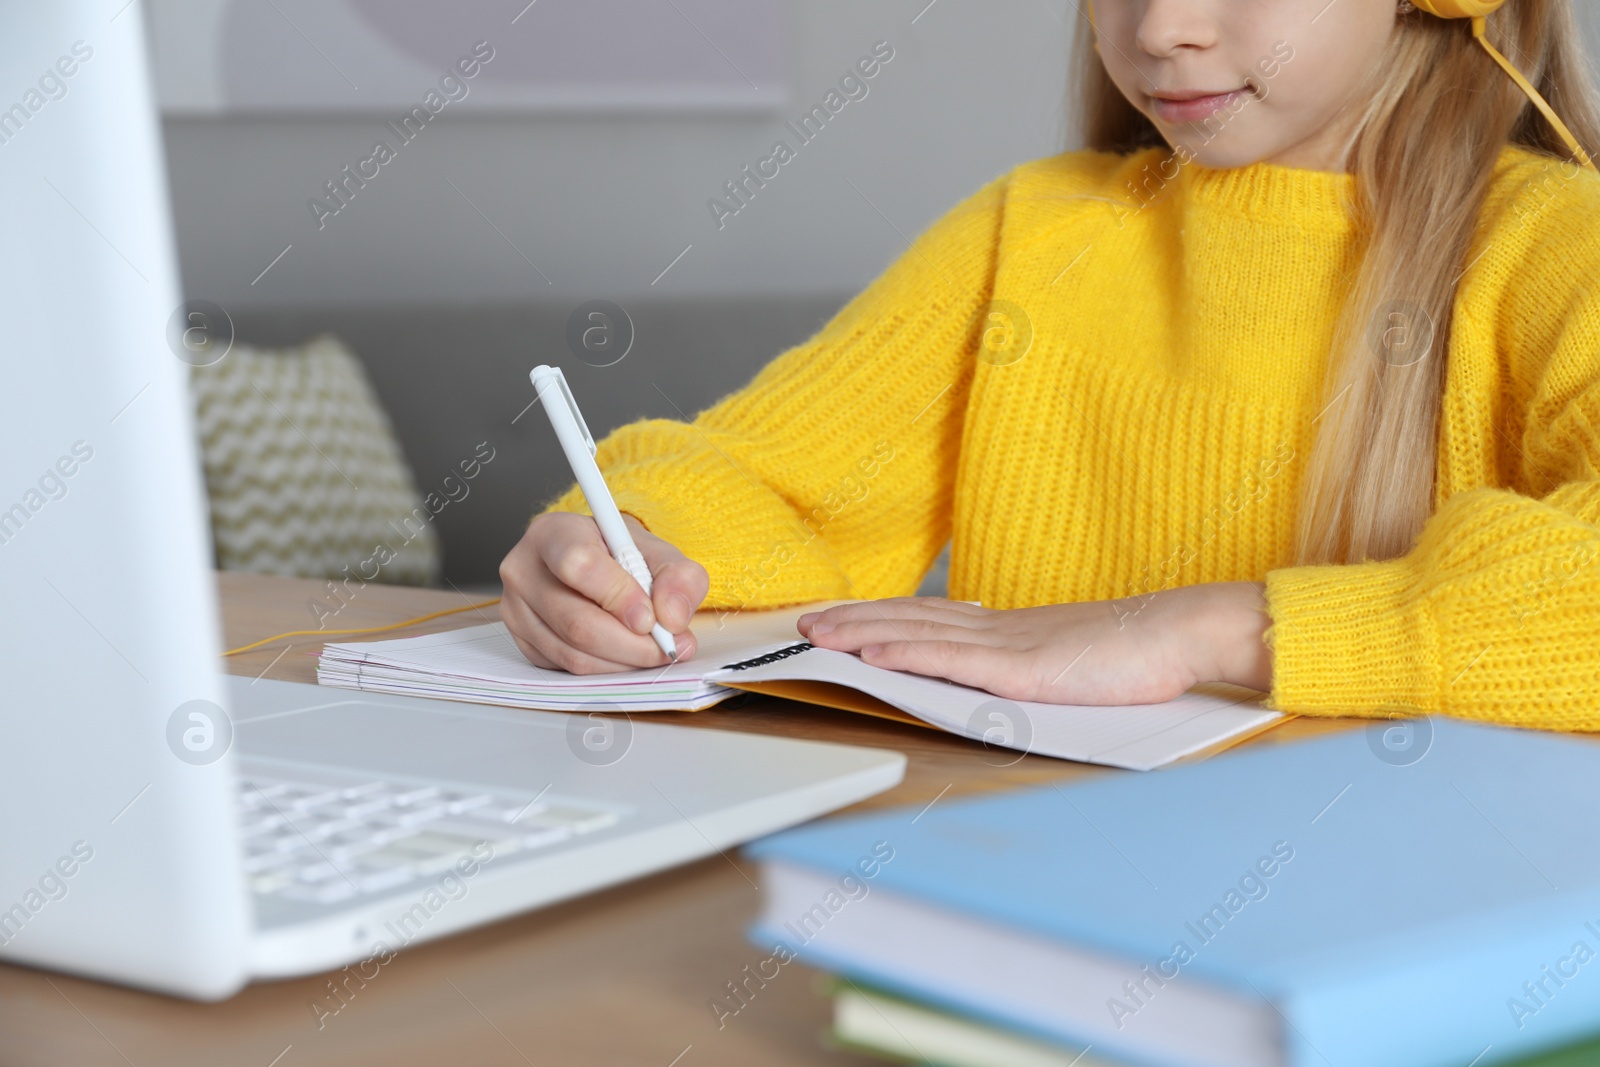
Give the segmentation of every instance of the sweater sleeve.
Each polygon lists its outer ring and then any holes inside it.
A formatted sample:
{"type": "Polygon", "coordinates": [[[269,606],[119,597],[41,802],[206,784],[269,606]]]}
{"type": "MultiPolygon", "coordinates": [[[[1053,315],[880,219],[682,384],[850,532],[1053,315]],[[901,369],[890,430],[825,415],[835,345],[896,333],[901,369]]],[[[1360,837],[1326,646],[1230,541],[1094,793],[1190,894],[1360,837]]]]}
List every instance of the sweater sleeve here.
{"type": "MultiPolygon", "coordinates": [[[[930,225],[886,271],[847,304],[811,339],[781,354],[744,387],[687,422],[649,418],[621,427],[598,444],[597,459],[620,509],[706,567],[711,580],[706,607],[755,608],[834,598],[862,599],[911,594],[950,535],[955,471],[981,316],[992,291],[1008,177],[1001,175],[930,225]]],[[[589,513],[575,485],[546,509],[589,513]]]]}
{"type": "MultiPolygon", "coordinates": [[[[1274,653],[1274,682],[1267,706],[1307,715],[1443,714],[1506,725],[1567,730],[1600,730],[1600,368],[1600,292],[1591,283],[1600,255],[1562,256],[1551,243],[1541,243],[1519,269],[1487,341],[1507,353],[1501,375],[1506,409],[1502,443],[1513,487],[1487,486],[1454,493],[1430,516],[1411,551],[1399,559],[1350,565],[1288,567],[1267,573],[1266,594],[1271,621],[1266,638],[1274,653]]],[[[1583,218],[1578,232],[1593,235],[1593,218],[1583,218]]]]}

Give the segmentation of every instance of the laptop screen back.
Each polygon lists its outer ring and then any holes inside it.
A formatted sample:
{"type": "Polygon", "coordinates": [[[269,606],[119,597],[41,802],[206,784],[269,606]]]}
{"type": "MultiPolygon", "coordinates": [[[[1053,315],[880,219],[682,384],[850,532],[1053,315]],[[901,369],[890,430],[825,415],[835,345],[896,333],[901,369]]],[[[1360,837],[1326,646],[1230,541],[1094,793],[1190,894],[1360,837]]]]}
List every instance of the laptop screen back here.
{"type": "Polygon", "coordinates": [[[0,750],[6,754],[0,780],[0,957],[203,997],[226,995],[244,981],[250,920],[233,825],[232,776],[203,493],[186,392],[186,367],[167,338],[180,298],[161,145],[139,5],[71,2],[0,5],[0,201],[6,216],[0,267],[0,587],[5,620],[0,638],[0,750]]]}

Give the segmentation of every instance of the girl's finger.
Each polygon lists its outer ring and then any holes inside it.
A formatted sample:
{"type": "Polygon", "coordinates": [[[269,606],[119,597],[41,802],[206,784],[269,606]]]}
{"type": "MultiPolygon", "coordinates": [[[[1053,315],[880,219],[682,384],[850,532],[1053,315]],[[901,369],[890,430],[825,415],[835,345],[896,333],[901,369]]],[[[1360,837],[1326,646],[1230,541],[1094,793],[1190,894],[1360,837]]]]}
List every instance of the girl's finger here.
{"type": "Polygon", "coordinates": [[[687,631],[695,612],[704,600],[709,589],[709,577],[704,567],[680,555],[677,559],[667,562],[654,572],[652,598],[658,620],[673,634],[687,631]]]}
{"type": "Polygon", "coordinates": [[[675,634],[687,630],[694,614],[709,592],[709,575],[703,566],[689,559],[673,544],[653,534],[634,516],[625,514],[624,519],[652,575],[651,601],[656,621],[675,634]]]}
{"type": "MultiPolygon", "coordinates": [[[[564,639],[525,601],[519,598],[503,598],[501,605],[502,616],[507,626],[519,640],[519,647],[525,642],[538,652],[543,662],[533,661],[538,666],[581,674],[586,674],[636,669],[638,665],[625,663],[592,654],[564,639]]],[[[583,603],[575,594],[568,592],[541,598],[547,609],[552,600],[564,598],[583,603]]],[[[599,614],[619,631],[634,637],[610,616],[599,614]]],[[[649,646],[659,656],[659,651],[651,641],[649,646]]],[[[591,610],[598,611],[593,605],[588,605],[591,610]]]]}
{"type": "Polygon", "coordinates": [[[819,621],[833,627],[848,622],[876,619],[927,619],[942,620],[958,623],[964,619],[976,619],[992,614],[988,609],[941,598],[923,597],[903,597],[859,602],[842,605],[803,615],[799,621],[803,632],[819,621]]]}
{"type": "MultiPolygon", "coordinates": [[[[608,667],[593,667],[578,673],[592,673],[596,670],[629,670],[663,665],[670,661],[649,635],[636,633],[594,603],[569,591],[556,590],[546,595],[540,603],[539,620],[561,644],[581,653],[594,664],[614,664],[608,667]]],[[[572,670],[555,654],[557,650],[546,649],[546,653],[561,662],[564,669],[572,670]]]]}
{"type": "Polygon", "coordinates": [[[535,666],[544,669],[551,670],[558,669],[553,662],[546,657],[532,644],[513,632],[510,637],[518,649],[526,659],[535,666]]]}
{"type": "Polygon", "coordinates": [[[612,556],[593,520],[584,516],[552,516],[549,532],[536,540],[540,561],[556,580],[616,619],[635,634],[647,634],[656,620],[652,602],[642,588],[612,556]]]}
{"type": "Polygon", "coordinates": [[[817,646],[842,651],[856,651],[868,644],[915,641],[983,642],[983,635],[970,627],[935,619],[903,617],[899,618],[873,618],[830,625],[825,619],[818,619],[809,626],[808,639],[817,646]]]}
{"type": "Polygon", "coordinates": [[[1019,699],[1011,685],[1014,673],[1008,662],[1009,657],[1004,650],[966,642],[935,640],[931,641],[892,641],[866,645],[860,652],[863,661],[873,666],[942,678],[971,687],[985,690],[998,696],[1019,699]]]}
{"type": "Polygon", "coordinates": [[[992,609],[986,608],[978,604],[941,597],[917,597],[912,598],[931,608],[969,615],[986,615],[992,613],[992,609]]]}

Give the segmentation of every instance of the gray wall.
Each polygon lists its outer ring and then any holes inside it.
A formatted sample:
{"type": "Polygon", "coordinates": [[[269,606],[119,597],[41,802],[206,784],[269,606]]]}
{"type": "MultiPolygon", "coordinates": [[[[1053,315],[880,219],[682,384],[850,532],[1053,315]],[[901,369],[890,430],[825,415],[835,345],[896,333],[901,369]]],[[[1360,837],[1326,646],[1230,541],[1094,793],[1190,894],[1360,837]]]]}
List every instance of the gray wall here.
{"type": "Polygon", "coordinates": [[[938,0],[912,24],[928,0],[802,0],[793,4],[797,44],[795,101],[782,117],[483,117],[445,112],[320,232],[306,203],[341,167],[367,155],[387,116],[171,120],[167,125],[185,281],[191,293],[229,307],[353,302],[496,302],[528,299],[853,291],[871,279],[912,233],[986,180],[1024,160],[1060,151],[1070,0],[938,0]],[[704,203],[742,168],[767,155],[786,118],[808,110],[879,39],[890,41],[896,56],[870,83],[869,96],[850,105],[720,232],[704,203]],[[654,287],[650,283],[691,242],[694,248],[654,287]],[[286,245],[290,252],[257,283],[251,281],[286,245]]]}

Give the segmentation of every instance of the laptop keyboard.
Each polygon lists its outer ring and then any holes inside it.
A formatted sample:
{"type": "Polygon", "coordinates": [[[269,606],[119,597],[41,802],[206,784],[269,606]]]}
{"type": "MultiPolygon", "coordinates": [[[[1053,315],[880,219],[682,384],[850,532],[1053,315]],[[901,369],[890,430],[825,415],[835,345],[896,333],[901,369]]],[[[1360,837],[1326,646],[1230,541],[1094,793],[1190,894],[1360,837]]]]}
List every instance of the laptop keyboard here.
{"type": "Polygon", "coordinates": [[[247,879],[255,894],[323,904],[389,891],[414,880],[442,874],[464,858],[484,859],[483,842],[487,842],[495,858],[544,848],[612,826],[620,820],[618,811],[566,798],[512,798],[491,793],[376,780],[343,784],[271,777],[253,772],[238,783],[237,803],[247,879]]]}

